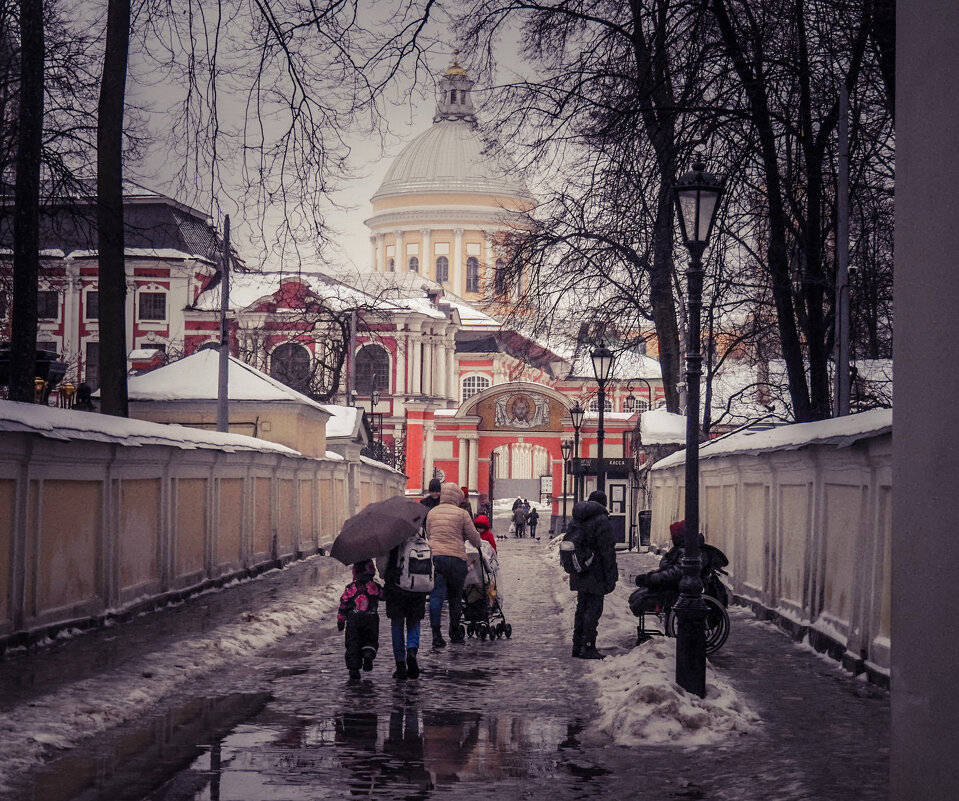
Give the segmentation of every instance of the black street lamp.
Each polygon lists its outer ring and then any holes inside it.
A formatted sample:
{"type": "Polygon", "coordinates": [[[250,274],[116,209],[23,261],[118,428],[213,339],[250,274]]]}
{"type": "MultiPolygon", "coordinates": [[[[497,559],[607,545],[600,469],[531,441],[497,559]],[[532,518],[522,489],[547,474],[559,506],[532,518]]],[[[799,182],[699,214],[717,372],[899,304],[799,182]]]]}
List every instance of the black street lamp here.
{"type": "Polygon", "coordinates": [[[565,533],[567,529],[567,500],[568,478],[568,472],[567,468],[573,452],[573,441],[566,439],[561,442],[561,451],[563,458],[563,494],[562,531],[565,533]]]}
{"type": "Polygon", "coordinates": [[[604,461],[604,438],[605,386],[610,377],[614,360],[614,355],[601,339],[598,347],[590,353],[595,377],[599,387],[598,401],[599,405],[599,415],[597,435],[598,439],[597,457],[598,461],[597,474],[597,489],[605,493],[605,481],[606,473],[604,461]]]}
{"type": "Polygon", "coordinates": [[[579,437],[585,414],[585,410],[577,400],[570,411],[570,415],[574,431],[573,466],[573,470],[574,478],[573,482],[574,494],[574,505],[580,501],[580,489],[579,485],[580,475],[580,452],[579,437]]]}
{"type": "Polygon", "coordinates": [[[685,534],[683,566],[683,576],[680,582],[680,596],[674,607],[678,620],[676,671],[676,682],[689,692],[705,697],[706,634],[705,629],[707,610],[702,594],[699,536],[699,417],[702,358],[700,351],[702,292],[704,277],[702,257],[710,236],[724,187],[719,179],[705,171],[705,164],[697,157],[692,169],[679,179],[674,188],[683,243],[691,255],[687,270],[687,298],[688,338],[686,374],[687,406],[685,468],[685,534]]]}

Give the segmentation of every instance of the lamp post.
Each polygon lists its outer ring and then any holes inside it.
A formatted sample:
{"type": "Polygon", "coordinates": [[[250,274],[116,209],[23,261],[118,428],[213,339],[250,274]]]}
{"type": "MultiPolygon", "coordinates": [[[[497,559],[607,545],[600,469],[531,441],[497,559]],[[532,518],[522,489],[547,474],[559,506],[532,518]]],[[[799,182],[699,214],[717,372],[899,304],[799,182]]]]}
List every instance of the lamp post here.
{"type": "Polygon", "coordinates": [[[568,474],[567,467],[573,452],[573,442],[567,439],[562,441],[561,446],[561,451],[563,458],[563,493],[562,532],[566,533],[567,527],[567,502],[568,474]]]}
{"type": "Polygon", "coordinates": [[[570,414],[574,431],[573,464],[574,480],[573,478],[574,500],[574,505],[580,501],[579,493],[580,455],[580,447],[579,443],[580,431],[585,415],[585,410],[577,400],[570,411],[570,414]]]}
{"type": "Polygon", "coordinates": [[[599,405],[599,415],[597,435],[598,439],[597,457],[598,461],[597,476],[597,490],[605,493],[604,435],[605,387],[611,374],[614,358],[613,354],[601,339],[597,348],[592,351],[591,358],[595,377],[599,387],[598,401],[599,405]]]}
{"type": "Polygon", "coordinates": [[[686,374],[687,406],[685,468],[685,529],[683,576],[680,582],[680,596],[674,607],[678,619],[676,674],[676,682],[689,692],[705,697],[706,627],[707,608],[702,597],[703,585],[700,573],[699,524],[699,416],[702,357],[700,352],[702,292],[704,278],[702,256],[708,242],[723,191],[722,181],[705,171],[705,165],[697,156],[691,171],[682,176],[674,187],[678,216],[683,242],[690,256],[687,272],[687,298],[688,338],[686,374]]]}

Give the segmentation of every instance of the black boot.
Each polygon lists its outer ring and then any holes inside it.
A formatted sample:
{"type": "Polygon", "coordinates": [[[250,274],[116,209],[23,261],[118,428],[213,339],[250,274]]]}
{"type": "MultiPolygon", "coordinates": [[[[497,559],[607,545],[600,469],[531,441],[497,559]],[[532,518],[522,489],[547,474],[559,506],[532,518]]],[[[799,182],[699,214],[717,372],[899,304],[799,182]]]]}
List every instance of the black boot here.
{"type": "Polygon", "coordinates": [[[373,670],[373,661],[376,653],[374,649],[368,647],[363,649],[362,669],[366,672],[369,672],[373,670]]]}
{"type": "Polygon", "coordinates": [[[581,653],[581,647],[578,645],[574,645],[572,649],[572,658],[579,658],[581,653]]]}
{"type": "Polygon", "coordinates": [[[594,643],[586,643],[580,650],[579,658],[586,659],[606,659],[605,655],[600,652],[595,648],[594,643]]]}
{"type": "Polygon", "coordinates": [[[407,669],[407,663],[404,661],[396,661],[396,668],[392,676],[394,679],[401,680],[406,680],[408,676],[407,669]]]}
{"type": "Polygon", "coordinates": [[[441,626],[437,625],[431,627],[433,635],[432,644],[434,648],[446,647],[446,640],[442,637],[441,626]]]}
{"type": "Polygon", "coordinates": [[[406,673],[410,679],[415,679],[419,677],[420,671],[417,660],[417,648],[407,648],[406,667],[406,673]]]}

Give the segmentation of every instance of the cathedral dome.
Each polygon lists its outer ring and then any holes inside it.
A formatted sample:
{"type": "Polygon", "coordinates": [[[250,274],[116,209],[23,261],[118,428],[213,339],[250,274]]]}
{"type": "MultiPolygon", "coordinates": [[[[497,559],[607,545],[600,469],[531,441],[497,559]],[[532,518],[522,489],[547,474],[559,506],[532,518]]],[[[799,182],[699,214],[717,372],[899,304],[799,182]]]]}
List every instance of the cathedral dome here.
{"type": "Polygon", "coordinates": [[[373,202],[398,195],[445,193],[475,193],[528,199],[530,195],[522,179],[514,175],[505,157],[486,152],[484,142],[474,125],[462,118],[440,119],[406,146],[395,159],[379,188],[372,198],[373,202]]]}

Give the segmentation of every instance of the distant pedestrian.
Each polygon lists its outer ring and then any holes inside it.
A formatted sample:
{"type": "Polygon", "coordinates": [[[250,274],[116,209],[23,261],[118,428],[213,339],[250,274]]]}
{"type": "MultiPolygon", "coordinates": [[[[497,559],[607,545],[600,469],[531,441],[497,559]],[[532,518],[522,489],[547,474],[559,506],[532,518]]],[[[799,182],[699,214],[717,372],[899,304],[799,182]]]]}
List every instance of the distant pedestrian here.
{"type": "Polygon", "coordinates": [[[572,510],[573,524],[583,528],[583,540],[594,555],[593,561],[583,573],[570,573],[570,589],[577,592],[577,603],[574,621],[572,657],[587,659],[602,659],[606,657],[595,648],[598,624],[603,611],[604,596],[613,591],[618,577],[615,544],[606,507],[607,499],[603,491],[593,491],[587,501],[576,504],[572,510]]]}
{"type": "Polygon", "coordinates": [[[527,524],[529,529],[531,539],[536,537],[536,532],[539,516],[537,509],[532,507],[527,517],[527,524]]]}
{"type": "Polygon", "coordinates": [[[526,512],[521,504],[513,510],[513,522],[515,529],[515,536],[521,538],[525,536],[526,531],[527,517],[526,512]]]}
{"type": "Polygon", "coordinates": [[[371,672],[378,647],[379,622],[378,607],[384,589],[375,579],[375,566],[371,559],[352,565],[353,581],[348,584],[341,596],[337,616],[337,629],[345,632],[345,658],[350,680],[360,679],[360,668],[371,672]]]}
{"type": "Polygon", "coordinates": [[[376,566],[384,582],[384,596],[387,616],[391,627],[391,642],[396,668],[392,676],[399,681],[419,678],[420,670],[417,659],[421,636],[421,623],[425,615],[427,593],[415,593],[399,587],[400,572],[399,559],[400,551],[404,544],[400,544],[386,556],[378,558],[376,566]]]}
{"type": "Polygon", "coordinates": [[[474,515],[474,513],[472,505],[469,499],[469,489],[465,486],[461,486],[460,489],[464,496],[464,501],[460,503],[460,507],[467,511],[470,515],[471,519],[474,515]]]}
{"type": "Polygon", "coordinates": [[[426,521],[426,532],[432,549],[435,575],[434,591],[430,593],[429,610],[434,648],[447,645],[441,630],[443,598],[448,601],[449,617],[449,633],[452,643],[463,642],[465,638],[461,632],[462,596],[467,570],[467,560],[464,542],[468,541],[479,550],[482,544],[482,540],[474,525],[471,517],[460,505],[463,499],[462,490],[452,482],[441,485],[440,504],[429,512],[426,521]]]}
{"type": "Polygon", "coordinates": [[[523,504],[523,498],[517,497],[513,503],[511,507],[511,511],[514,511],[523,504]]]}
{"type": "Polygon", "coordinates": [[[428,509],[432,509],[440,503],[440,491],[442,485],[440,479],[434,478],[430,480],[428,487],[428,494],[420,500],[420,503],[427,507],[428,509]]]}

